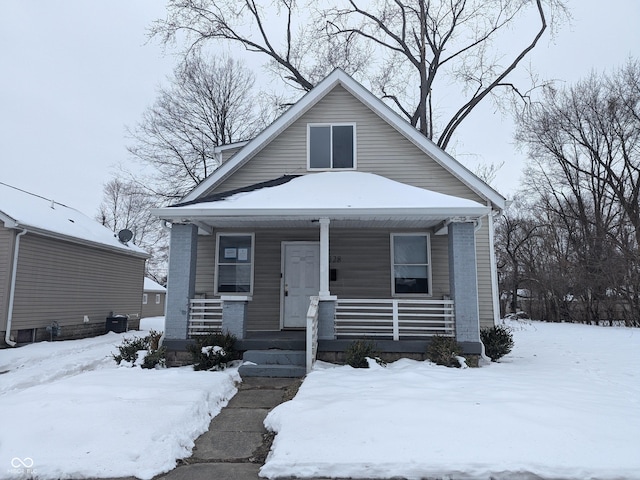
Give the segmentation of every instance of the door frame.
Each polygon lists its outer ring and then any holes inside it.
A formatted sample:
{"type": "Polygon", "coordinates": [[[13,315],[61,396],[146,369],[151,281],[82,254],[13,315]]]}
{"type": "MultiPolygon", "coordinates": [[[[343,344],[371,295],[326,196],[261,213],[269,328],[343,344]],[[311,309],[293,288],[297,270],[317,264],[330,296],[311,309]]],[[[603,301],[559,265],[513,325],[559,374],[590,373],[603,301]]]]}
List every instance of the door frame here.
{"type": "MultiPolygon", "coordinates": [[[[284,323],[285,305],[285,282],[286,270],[285,272],[286,258],[285,254],[286,250],[286,246],[291,245],[317,245],[320,250],[320,241],[281,241],[281,259],[280,292],[280,331],[285,329],[284,323]]],[[[318,266],[320,270],[320,263],[318,266]]]]}

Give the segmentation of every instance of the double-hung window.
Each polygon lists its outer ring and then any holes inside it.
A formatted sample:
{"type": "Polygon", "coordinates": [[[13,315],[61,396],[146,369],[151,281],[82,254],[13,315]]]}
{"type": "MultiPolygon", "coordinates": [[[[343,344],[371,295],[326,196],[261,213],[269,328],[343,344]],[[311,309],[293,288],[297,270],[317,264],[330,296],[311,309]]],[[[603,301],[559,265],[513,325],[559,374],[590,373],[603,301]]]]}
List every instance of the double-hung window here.
{"type": "Polygon", "coordinates": [[[355,169],[356,165],[356,155],[355,124],[308,124],[308,168],[312,170],[355,169]]]}
{"type": "Polygon", "coordinates": [[[391,234],[392,278],[392,295],[431,295],[430,239],[428,234],[424,233],[391,234]]]}
{"type": "Polygon", "coordinates": [[[215,292],[220,294],[231,293],[252,293],[253,280],[254,238],[253,234],[242,234],[220,233],[217,236],[216,266],[215,279],[215,292]]]}

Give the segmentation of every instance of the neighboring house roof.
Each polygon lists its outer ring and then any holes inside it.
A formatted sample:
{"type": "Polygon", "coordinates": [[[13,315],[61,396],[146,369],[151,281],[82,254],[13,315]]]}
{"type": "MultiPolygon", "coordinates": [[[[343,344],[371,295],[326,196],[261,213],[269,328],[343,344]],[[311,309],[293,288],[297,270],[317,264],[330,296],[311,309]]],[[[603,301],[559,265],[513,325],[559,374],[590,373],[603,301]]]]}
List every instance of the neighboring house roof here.
{"type": "Polygon", "coordinates": [[[125,244],[120,242],[114,233],[104,226],[76,210],[59,203],[0,182],[0,219],[6,228],[19,229],[25,229],[31,232],[78,243],[91,245],[137,256],[149,257],[146,252],[132,243],[125,244]]]}
{"type": "Polygon", "coordinates": [[[336,69],[303,97],[281,116],[220,167],[185,197],[182,202],[190,202],[209,192],[240,168],[256,154],[338,85],[343,87],[415,145],[453,175],[464,183],[481,197],[491,202],[494,208],[501,210],[505,208],[506,199],[430,140],[378,98],[342,70],[336,69]]]}
{"type": "Polygon", "coordinates": [[[159,284],[153,280],[147,277],[144,278],[144,283],[143,290],[144,292],[157,293],[166,293],[166,288],[159,284]]]}
{"type": "Polygon", "coordinates": [[[181,218],[201,219],[226,217],[230,219],[249,216],[268,219],[272,217],[300,219],[329,215],[334,219],[369,219],[414,218],[422,221],[439,220],[444,216],[484,216],[490,212],[490,208],[477,202],[412,186],[370,173],[347,171],[343,172],[325,172],[299,176],[286,176],[277,181],[267,182],[233,192],[219,196],[205,197],[199,201],[154,210],[154,214],[169,220],[177,221],[181,218]]]}

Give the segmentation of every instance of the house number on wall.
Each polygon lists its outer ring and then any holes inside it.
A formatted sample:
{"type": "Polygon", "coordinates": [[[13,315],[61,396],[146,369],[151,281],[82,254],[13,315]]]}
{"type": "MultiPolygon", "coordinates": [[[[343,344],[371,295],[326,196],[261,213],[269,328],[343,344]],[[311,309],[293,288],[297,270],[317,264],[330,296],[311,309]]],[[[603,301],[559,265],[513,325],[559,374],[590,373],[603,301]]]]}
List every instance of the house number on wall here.
{"type": "Polygon", "coordinates": [[[333,255],[334,256],[330,256],[330,263],[341,263],[342,259],[341,260],[341,256],[337,256],[333,255]]]}

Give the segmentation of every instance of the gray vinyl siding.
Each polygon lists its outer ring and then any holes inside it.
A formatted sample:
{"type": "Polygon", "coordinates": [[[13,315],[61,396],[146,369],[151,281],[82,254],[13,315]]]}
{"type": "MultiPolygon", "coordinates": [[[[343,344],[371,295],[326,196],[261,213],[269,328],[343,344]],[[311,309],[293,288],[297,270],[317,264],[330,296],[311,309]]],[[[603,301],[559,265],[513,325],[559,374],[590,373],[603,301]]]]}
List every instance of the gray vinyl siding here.
{"type": "MultiPolygon", "coordinates": [[[[485,204],[484,200],[466,185],[446,170],[339,85],[252,158],[241,168],[216,188],[215,192],[222,192],[273,179],[289,174],[298,175],[312,173],[307,171],[307,123],[356,123],[357,171],[377,174],[396,181],[445,194],[473,200],[485,204]]],[[[331,255],[349,258],[346,264],[330,266],[338,269],[338,280],[330,285],[331,293],[343,297],[390,297],[391,281],[390,277],[389,230],[365,231],[343,231],[331,228],[331,255]]],[[[257,230],[254,298],[249,307],[249,329],[279,329],[280,245],[281,240],[319,240],[317,231],[302,235],[297,230],[266,233],[257,230]]],[[[477,267],[479,290],[479,305],[481,326],[493,325],[493,304],[488,224],[485,218],[484,223],[476,236],[477,267]]],[[[441,298],[449,293],[447,237],[431,235],[433,298],[441,298]]],[[[197,286],[204,293],[213,293],[214,246],[208,244],[199,251],[197,286]]]]}
{"type": "Polygon", "coordinates": [[[480,197],[414,145],[349,93],[341,87],[337,87],[251,159],[238,171],[217,188],[216,192],[226,191],[279,177],[286,174],[307,174],[307,123],[356,123],[357,160],[357,171],[375,173],[396,181],[450,195],[481,201],[480,197]]]}
{"type": "Polygon", "coordinates": [[[151,291],[149,292],[142,292],[147,294],[147,304],[142,304],[141,309],[141,318],[153,317],[158,316],[165,316],[165,310],[166,292],[157,292],[151,291]],[[156,303],[156,295],[160,295],[160,303],[156,303]]]}
{"type": "MultiPolygon", "coordinates": [[[[330,230],[330,268],[337,270],[337,280],[330,282],[331,294],[344,298],[391,298],[391,273],[390,234],[411,231],[406,230],[372,229],[335,229],[330,230]]],[[[254,291],[247,310],[248,316],[247,329],[252,330],[276,330],[280,328],[281,274],[281,244],[286,241],[319,241],[319,229],[293,229],[289,230],[255,229],[254,291]]],[[[215,297],[213,284],[215,264],[215,235],[198,237],[198,260],[196,272],[196,293],[210,298],[215,297]]],[[[433,294],[431,298],[440,299],[449,294],[447,236],[431,236],[431,247],[433,294]]]]}
{"type": "Polygon", "coordinates": [[[92,323],[103,323],[110,312],[135,316],[140,316],[144,273],[144,259],[31,234],[27,234],[21,238],[14,304],[12,330],[46,327],[56,320],[61,326],[81,324],[86,314],[92,323]]]}
{"type": "Polygon", "coordinates": [[[491,272],[491,260],[490,251],[491,247],[489,237],[489,226],[486,218],[484,218],[482,226],[476,233],[476,253],[478,290],[480,325],[481,328],[494,326],[494,313],[493,296],[491,272]]]}
{"type": "Polygon", "coordinates": [[[0,331],[5,331],[8,312],[8,300],[10,288],[11,269],[13,253],[13,249],[15,234],[13,230],[0,226],[0,331]]]}

